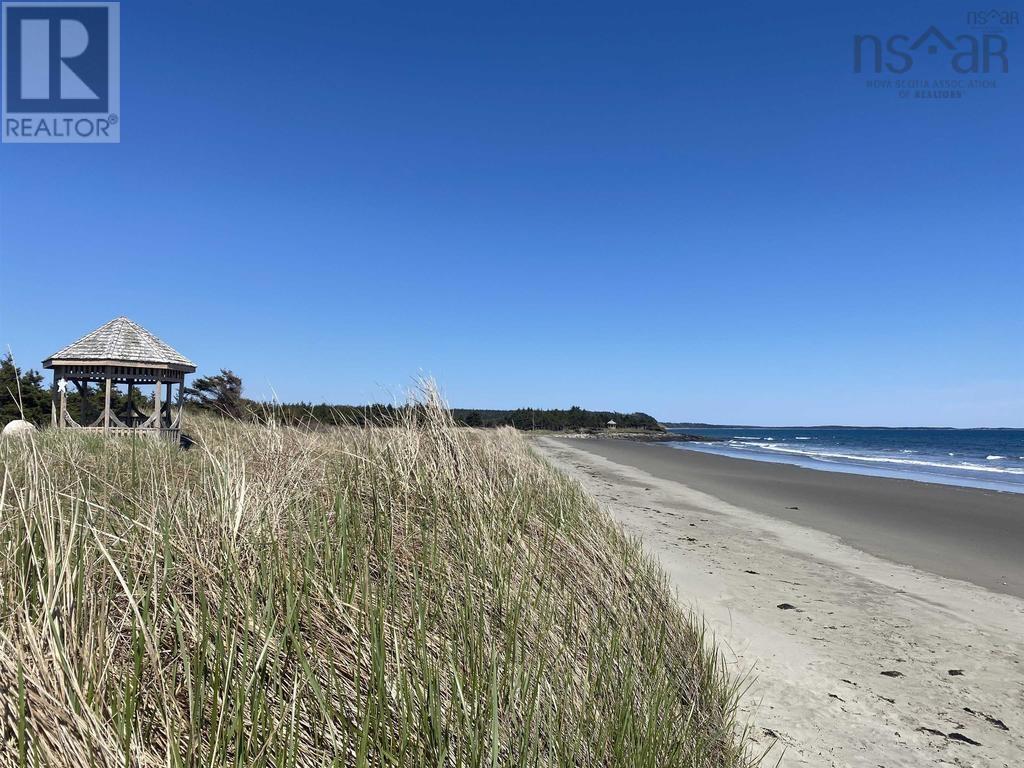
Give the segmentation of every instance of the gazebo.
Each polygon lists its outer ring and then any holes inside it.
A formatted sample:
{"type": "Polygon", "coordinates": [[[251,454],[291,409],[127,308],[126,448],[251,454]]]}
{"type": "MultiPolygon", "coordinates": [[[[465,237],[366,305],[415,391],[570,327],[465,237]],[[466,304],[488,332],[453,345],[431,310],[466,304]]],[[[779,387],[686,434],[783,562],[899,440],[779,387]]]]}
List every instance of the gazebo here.
{"type": "Polygon", "coordinates": [[[142,433],[179,441],[182,423],[184,376],[197,370],[195,364],[148,331],[126,317],[118,317],[53,354],[41,363],[45,368],[53,370],[52,405],[52,426],[56,428],[77,428],[124,434],[142,433]],[[104,407],[98,418],[87,424],[87,385],[92,382],[103,383],[105,387],[104,407]],[[139,385],[154,385],[152,414],[146,414],[138,408],[133,399],[134,388],[139,385]],[[69,383],[77,388],[81,398],[80,424],[69,414],[67,404],[67,387],[69,383]],[[127,384],[127,404],[120,413],[115,413],[111,406],[112,387],[118,384],[127,384]],[[176,412],[172,407],[172,388],[176,383],[178,387],[176,412]]]}

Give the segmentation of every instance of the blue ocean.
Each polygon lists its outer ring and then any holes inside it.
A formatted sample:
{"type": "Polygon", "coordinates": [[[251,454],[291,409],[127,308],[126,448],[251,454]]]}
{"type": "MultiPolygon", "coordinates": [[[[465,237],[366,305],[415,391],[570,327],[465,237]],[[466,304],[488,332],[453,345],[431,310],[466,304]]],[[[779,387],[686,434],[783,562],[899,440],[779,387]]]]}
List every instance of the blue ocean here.
{"type": "Polygon", "coordinates": [[[736,457],[793,464],[814,469],[893,477],[1013,492],[1024,493],[1024,429],[958,429],[817,427],[805,428],[725,427],[688,427],[669,431],[718,438],[714,443],[671,443],[673,447],[736,457]]]}

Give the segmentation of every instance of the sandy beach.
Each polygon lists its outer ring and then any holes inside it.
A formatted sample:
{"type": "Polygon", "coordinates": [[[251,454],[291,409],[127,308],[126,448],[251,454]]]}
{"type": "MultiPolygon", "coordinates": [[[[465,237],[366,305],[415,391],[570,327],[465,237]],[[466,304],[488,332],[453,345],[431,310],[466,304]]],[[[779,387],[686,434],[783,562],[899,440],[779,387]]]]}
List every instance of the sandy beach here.
{"type": "Polygon", "coordinates": [[[578,440],[543,437],[534,442],[544,456],[579,480],[665,566],[683,602],[704,616],[731,664],[750,681],[742,709],[759,746],[778,741],[766,765],[799,766],[873,766],[916,768],[923,766],[1023,766],[1024,754],[1024,496],[979,490],[819,471],[616,440],[578,440]]]}

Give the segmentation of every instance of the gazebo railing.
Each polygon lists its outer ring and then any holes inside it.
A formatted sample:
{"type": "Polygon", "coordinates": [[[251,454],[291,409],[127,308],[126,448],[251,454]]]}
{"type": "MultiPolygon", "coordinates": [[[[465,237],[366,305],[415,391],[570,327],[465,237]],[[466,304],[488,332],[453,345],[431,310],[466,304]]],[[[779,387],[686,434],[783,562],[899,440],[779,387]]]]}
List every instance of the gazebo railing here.
{"type": "Polygon", "coordinates": [[[80,431],[116,436],[127,436],[140,435],[152,438],[161,438],[176,441],[180,439],[181,430],[178,426],[164,427],[127,427],[111,426],[106,428],[102,426],[78,427],[80,431]]]}
{"type": "Polygon", "coordinates": [[[86,425],[79,424],[65,409],[63,427],[90,432],[96,432],[111,435],[120,435],[143,434],[150,436],[159,436],[172,440],[180,439],[184,408],[172,409],[163,413],[168,417],[163,425],[156,425],[156,414],[125,415],[119,417],[110,412],[110,423],[107,427],[102,424],[103,416],[86,425]]]}

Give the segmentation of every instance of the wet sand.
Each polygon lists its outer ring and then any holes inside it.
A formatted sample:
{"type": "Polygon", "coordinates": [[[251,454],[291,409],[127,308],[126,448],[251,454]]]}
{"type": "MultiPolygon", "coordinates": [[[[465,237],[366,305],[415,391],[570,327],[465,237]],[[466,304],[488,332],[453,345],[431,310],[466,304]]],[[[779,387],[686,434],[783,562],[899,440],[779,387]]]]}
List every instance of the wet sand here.
{"type": "Polygon", "coordinates": [[[703,615],[733,670],[751,683],[740,708],[758,748],[774,746],[765,765],[800,766],[914,768],[938,766],[1024,766],[1024,615],[1021,524],[1024,496],[819,471],[621,441],[542,438],[533,441],[542,454],[576,479],[663,565],[683,603],[703,615]]]}
{"type": "Polygon", "coordinates": [[[995,591],[1024,598],[1024,495],[914,481],[808,469],[790,465],[719,456],[691,450],[614,440],[587,440],[585,449],[621,464],[637,467],[659,478],[677,481],[728,502],[839,536],[846,543],[865,552],[951,578],[964,580],[995,591]]]}

